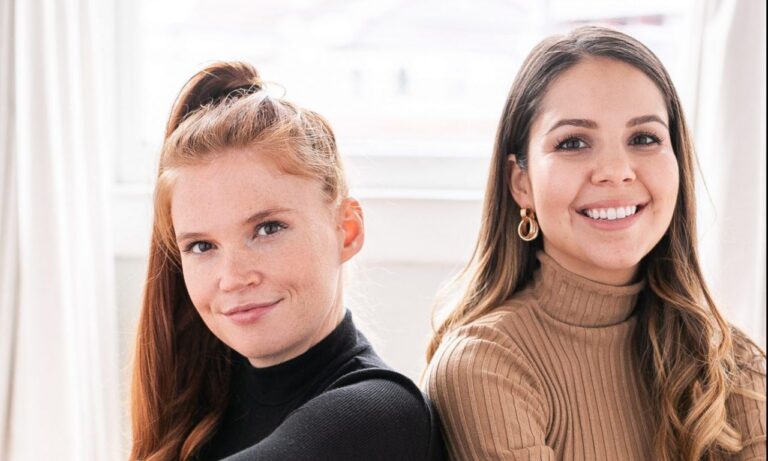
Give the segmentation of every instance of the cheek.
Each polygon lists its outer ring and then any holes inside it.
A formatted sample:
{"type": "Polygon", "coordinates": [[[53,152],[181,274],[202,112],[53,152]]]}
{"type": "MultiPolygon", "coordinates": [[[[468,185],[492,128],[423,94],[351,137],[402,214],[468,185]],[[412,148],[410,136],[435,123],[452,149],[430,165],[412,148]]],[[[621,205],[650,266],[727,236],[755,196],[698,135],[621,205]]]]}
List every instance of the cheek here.
{"type": "Polygon", "coordinates": [[[314,266],[315,276],[315,283],[316,289],[322,291],[318,295],[326,297],[326,303],[337,296],[338,284],[341,273],[342,264],[341,259],[341,251],[337,234],[333,223],[329,223],[322,227],[325,231],[314,234],[315,238],[313,252],[316,258],[314,266]]]}
{"type": "Polygon", "coordinates": [[[205,276],[206,272],[202,264],[196,262],[182,261],[182,267],[183,277],[186,288],[192,302],[196,309],[201,313],[210,309],[209,305],[212,297],[213,282],[213,278],[209,276],[205,276]]]}
{"type": "Polygon", "coordinates": [[[575,167],[566,165],[561,162],[540,162],[536,166],[535,174],[532,179],[534,205],[540,221],[544,221],[543,227],[549,222],[560,221],[567,221],[571,206],[578,194],[582,183],[581,174],[575,167]],[[557,183],[557,187],[551,186],[557,183]]]}
{"type": "Polygon", "coordinates": [[[645,171],[645,183],[655,202],[663,204],[663,211],[671,215],[674,209],[679,191],[679,174],[677,161],[673,154],[661,158],[653,165],[645,171]]]}
{"type": "Polygon", "coordinates": [[[314,234],[311,243],[311,247],[307,249],[307,254],[312,254],[312,270],[317,283],[324,286],[333,283],[341,264],[340,256],[334,236],[331,228],[327,228],[325,232],[314,234]]]}
{"type": "Polygon", "coordinates": [[[276,277],[280,279],[288,286],[319,295],[318,291],[324,291],[334,284],[339,267],[339,256],[335,250],[335,242],[330,237],[331,232],[326,231],[324,226],[319,226],[314,228],[312,232],[299,236],[283,248],[279,256],[280,264],[274,264],[267,273],[271,272],[276,277]]]}

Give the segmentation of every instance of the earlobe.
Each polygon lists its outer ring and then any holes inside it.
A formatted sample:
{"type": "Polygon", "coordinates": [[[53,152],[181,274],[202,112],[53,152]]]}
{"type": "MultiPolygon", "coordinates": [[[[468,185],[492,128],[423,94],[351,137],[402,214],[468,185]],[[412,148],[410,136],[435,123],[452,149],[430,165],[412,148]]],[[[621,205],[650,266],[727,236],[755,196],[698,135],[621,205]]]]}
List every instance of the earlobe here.
{"type": "Polygon", "coordinates": [[[517,162],[516,154],[509,154],[507,158],[507,179],[509,190],[514,199],[521,208],[534,208],[529,176],[526,170],[522,169],[517,162]]]}
{"type": "Polygon", "coordinates": [[[343,233],[342,252],[341,250],[342,262],[346,262],[359,252],[363,245],[364,241],[364,222],[362,209],[359,202],[353,198],[346,198],[341,204],[341,229],[343,233]]]}

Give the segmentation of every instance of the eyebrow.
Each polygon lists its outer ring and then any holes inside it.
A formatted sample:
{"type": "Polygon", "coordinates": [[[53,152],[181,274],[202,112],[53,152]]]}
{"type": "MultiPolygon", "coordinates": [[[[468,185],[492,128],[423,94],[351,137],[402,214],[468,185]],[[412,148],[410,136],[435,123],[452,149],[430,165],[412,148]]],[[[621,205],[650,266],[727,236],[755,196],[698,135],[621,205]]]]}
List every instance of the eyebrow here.
{"type": "Polygon", "coordinates": [[[591,120],[583,119],[562,119],[553,125],[547,132],[547,134],[562,126],[573,126],[586,128],[593,129],[597,128],[597,123],[591,120]]]}
{"type": "Polygon", "coordinates": [[[667,124],[659,117],[655,115],[643,115],[645,116],[636,117],[632,119],[627,123],[626,127],[631,127],[642,124],[650,122],[656,122],[662,125],[666,128],[668,128],[667,124]]]}
{"type": "MultiPolygon", "coordinates": [[[[287,208],[272,208],[255,213],[244,220],[242,224],[247,225],[259,222],[271,216],[276,214],[289,212],[294,210],[287,208]]],[[[183,232],[176,235],[177,242],[190,239],[196,239],[206,237],[206,233],[190,232],[183,232]]]]}
{"type": "MultiPolygon", "coordinates": [[[[573,126],[591,129],[595,129],[599,126],[595,121],[584,119],[562,119],[555,123],[547,132],[547,134],[562,126],[573,126]]],[[[668,128],[666,123],[662,119],[655,115],[645,115],[630,119],[627,123],[625,127],[631,127],[650,122],[658,122],[666,128],[668,128]]]]}

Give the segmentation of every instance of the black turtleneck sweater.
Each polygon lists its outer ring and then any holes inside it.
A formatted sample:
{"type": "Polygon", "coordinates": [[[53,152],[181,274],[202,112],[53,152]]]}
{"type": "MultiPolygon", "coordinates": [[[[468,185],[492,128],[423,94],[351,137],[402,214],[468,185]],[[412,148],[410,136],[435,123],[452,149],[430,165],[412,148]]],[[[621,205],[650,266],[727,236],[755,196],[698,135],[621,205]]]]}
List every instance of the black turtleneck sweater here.
{"type": "Polygon", "coordinates": [[[216,460],[225,458],[229,461],[280,460],[292,461],[399,460],[444,460],[442,442],[436,412],[411,380],[387,367],[352,322],[351,313],[347,311],[343,321],[325,338],[299,357],[268,368],[253,368],[245,357],[237,355],[230,390],[230,403],[213,437],[199,452],[198,460],[216,460]]]}

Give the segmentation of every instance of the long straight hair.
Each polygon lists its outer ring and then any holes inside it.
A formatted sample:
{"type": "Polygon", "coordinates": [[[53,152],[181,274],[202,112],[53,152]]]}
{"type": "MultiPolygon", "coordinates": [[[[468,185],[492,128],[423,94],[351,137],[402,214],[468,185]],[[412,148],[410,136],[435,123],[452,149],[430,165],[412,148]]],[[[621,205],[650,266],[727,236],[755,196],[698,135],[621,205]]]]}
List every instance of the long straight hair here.
{"type": "Polygon", "coordinates": [[[640,298],[640,326],[636,339],[637,353],[645,370],[646,384],[658,409],[655,443],[656,460],[683,460],[715,459],[720,451],[735,452],[742,448],[741,434],[727,421],[726,398],[734,392],[758,398],[747,390],[736,388],[733,377],[747,359],[739,353],[765,355],[749,339],[728,324],[718,310],[705,283],[699,264],[696,239],[696,213],[694,179],[694,150],[678,96],[670,77],[657,57],[641,43],[631,37],[607,28],[587,26],[575,29],[568,35],[551,37],[538,44],[526,58],[512,85],[498,127],[482,211],[481,229],[471,260],[450,288],[461,293],[457,304],[437,327],[428,347],[427,360],[431,360],[446,334],[489,313],[530,282],[538,265],[535,255],[542,247],[541,239],[529,243],[515,237],[521,209],[509,193],[507,155],[514,153],[521,168],[526,169],[530,128],[549,85],[565,71],[589,56],[610,58],[627,63],[640,70],[655,83],[665,100],[672,146],[677,159],[680,181],[679,193],[670,227],[661,240],[644,259],[642,267],[648,282],[640,298]]]}
{"type": "Polygon", "coordinates": [[[192,77],[181,91],[174,105],[167,125],[154,196],[154,216],[147,275],[136,339],[131,396],[132,438],[131,460],[159,461],[192,459],[201,446],[213,435],[228,403],[233,351],[210,332],[194,308],[185,286],[170,213],[170,203],[175,175],[180,167],[209,161],[230,148],[273,147],[259,150],[260,155],[269,155],[285,173],[308,176],[321,182],[327,200],[336,202],[348,194],[344,172],[331,128],[320,115],[268,95],[256,70],[250,65],[237,62],[223,62],[209,66],[192,77]]]}

